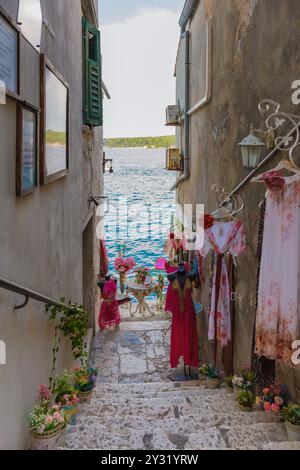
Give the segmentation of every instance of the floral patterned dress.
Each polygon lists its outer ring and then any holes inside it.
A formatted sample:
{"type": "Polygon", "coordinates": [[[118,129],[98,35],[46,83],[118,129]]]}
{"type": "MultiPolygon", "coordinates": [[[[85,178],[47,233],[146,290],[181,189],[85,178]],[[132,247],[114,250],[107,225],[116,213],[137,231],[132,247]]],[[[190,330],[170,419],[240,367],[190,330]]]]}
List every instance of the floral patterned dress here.
{"type": "Polygon", "coordinates": [[[211,296],[211,304],[209,316],[209,325],[208,338],[211,342],[216,339],[220,342],[222,347],[226,347],[231,340],[230,300],[230,291],[228,271],[225,256],[228,254],[235,257],[242,253],[246,247],[246,238],[243,223],[237,219],[229,222],[215,221],[212,227],[206,229],[204,237],[204,245],[201,251],[202,256],[206,257],[211,250],[215,252],[217,256],[213,278],[213,282],[211,296]]]}
{"type": "Polygon", "coordinates": [[[280,191],[268,189],[266,199],[266,206],[262,252],[258,294],[258,302],[256,322],[256,346],[255,351],[258,356],[264,356],[273,360],[278,359],[288,363],[291,358],[293,341],[299,338],[300,296],[300,179],[298,174],[285,178],[285,187],[280,191]]]}

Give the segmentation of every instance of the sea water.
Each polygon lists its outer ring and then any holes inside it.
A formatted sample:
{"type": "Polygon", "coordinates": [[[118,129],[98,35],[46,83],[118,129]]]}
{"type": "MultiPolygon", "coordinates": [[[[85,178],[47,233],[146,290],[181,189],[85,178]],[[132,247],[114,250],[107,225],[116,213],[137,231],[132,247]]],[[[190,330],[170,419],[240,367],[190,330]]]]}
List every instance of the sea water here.
{"type": "Polygon", "coordinates": [[[104,232],[109,256],[110,272],[114,274],[114,260],[117,256],[121,245],[126,242],[126,250],[125,257],[133,256],[137,266],[146,266],[150,268],[154,276],[158,274],[154,268],[156,260],[164,254],[164,244],[171,225],[172,213],[174,213],[175,195],[170,189],[175,180],[175,173],[165,170],[165,149],[143,149],[139,148],[121,149],[110,149],[106,148],[106,158],[112,158],[114,173],[108,173],[109,163],[104,178],[105,196],[109,197],[109,211],[106,215],[104,232]]]}

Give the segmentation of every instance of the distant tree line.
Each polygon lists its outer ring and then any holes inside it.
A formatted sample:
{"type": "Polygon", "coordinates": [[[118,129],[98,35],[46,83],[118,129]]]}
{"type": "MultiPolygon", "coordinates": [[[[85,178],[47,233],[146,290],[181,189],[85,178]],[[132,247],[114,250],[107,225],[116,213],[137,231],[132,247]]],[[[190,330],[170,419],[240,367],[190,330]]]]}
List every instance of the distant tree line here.
{"type": "Polygon", "coordinates": [[[176,142],[175,136],[171,135],[171,136],[148,137],[120,138],[114,138],[104,139],[104,144],[106,147],[115,148],[121,147],[123,148],[138,147],[161,148],[165,148],[174,146],[176,142]]]}

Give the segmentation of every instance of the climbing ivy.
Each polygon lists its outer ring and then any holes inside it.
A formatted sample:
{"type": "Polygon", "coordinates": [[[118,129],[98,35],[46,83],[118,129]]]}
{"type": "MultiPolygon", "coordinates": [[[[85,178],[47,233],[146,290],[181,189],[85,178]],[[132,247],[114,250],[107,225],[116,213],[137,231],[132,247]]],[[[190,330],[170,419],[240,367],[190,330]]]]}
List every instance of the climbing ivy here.
{"type": "Polygon", "coordinates": [[[50,314],[50,320],[55,321],[55,331],[54,344],[52,352],[52,364],[51,375],[49,379],[51,388],[54,383],[56,368],[57,354],[59,350],[60,344],[59,330],[63,333],[64,337],[69,337],[72,345],[72,350],[74,359],[80,359],[82,366],[87,366],[88,359],[88,355],[86,351],[86,346],[85,339],[88,329],[88,321],[89,315],[85,308],[81,305],[73,304],[69,301],[67,305],[65,303],[65,298],[60,299],[62,305],[58,306],[46,305],[46,312],[50,314]]]}

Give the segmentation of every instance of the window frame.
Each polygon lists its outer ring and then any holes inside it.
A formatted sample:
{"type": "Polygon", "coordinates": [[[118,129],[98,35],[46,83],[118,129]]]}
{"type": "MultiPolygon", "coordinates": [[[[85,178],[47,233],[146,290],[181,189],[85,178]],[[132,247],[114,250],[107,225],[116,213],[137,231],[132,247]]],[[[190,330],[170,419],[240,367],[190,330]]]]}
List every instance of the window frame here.
{"type": "Polygon", "coordinates": [[[33,193],[37,189],[38,185],[38,167],[39,145],[39,110],[27,104],[21,103],[17,103],[17,121],[16,156],[16,193],[17,197],[23,197],[33,193]],[[27,190],[23,190],[23,172],[22,157],[24,141],[23,140],[23,126],[24,110],[31,112],[35,117],[35,178],[34,185],[27,190]]]}
{"type": "Polygon", "coordinates": [[[70,87],[68,83],[47,57],[43,54],[41,54],[40,59],[40,104],[41,108],[40,119],[40,163],[39,167],[40,183],[42,186],[63,178],[69,174],[70,134],[70,130],[69,126],[70,122],[70,87]],[[46,102],[46,71],[47,67],[65,87],[67,91],[66,128],[66,168],[50,175],[46,175],[46,102]]]}
{"type": "Polygon", "coordinates": [[[0,6],[0,16],[15,30],[17,38],[17,65],[16,63],[17,68],[16,72],[17,86],[17,90],[15,91],[11,90],[8,88],[6,88],[6,94],[7,96],[16,100],[19,101],[21,100],[21,78],[20,61],[21,39],[21,30],[20,28],[14,20],[8,15],[4,9],[0,6]]]}

